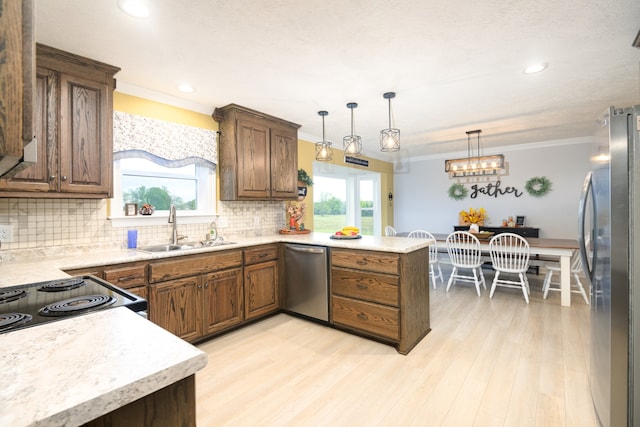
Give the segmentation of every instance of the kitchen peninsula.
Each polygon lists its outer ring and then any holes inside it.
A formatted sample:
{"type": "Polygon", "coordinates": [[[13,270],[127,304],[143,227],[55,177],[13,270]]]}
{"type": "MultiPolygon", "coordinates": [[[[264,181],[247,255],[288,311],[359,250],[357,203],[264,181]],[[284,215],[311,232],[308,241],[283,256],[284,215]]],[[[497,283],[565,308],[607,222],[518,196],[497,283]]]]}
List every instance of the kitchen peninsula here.
{"type": "MultiPolygon", "coordinates": [[[[0,425],[80,425],[172,384],[192,381],[193,374],[206,365],[207,355],[127,309],[120,307],[95,312],[77,317],[0,334],[0,346],[5,349],[0,356],[0,373],[6,382],[0,393],[0,425]],[[38,399],[29,391],[34,391],[47,399],[38,399]],[[73,322],[80,317],[83,322],[73,322]]],[[[395,345],[399,353],[407,354],[430,330],[429,315],[428,251],[429,240],[365,236],[361,239],[345,241],[331,240],[328,234],[312,233],[308,235],[292,236],[277,235],[246,239],[224,246],[197,249],[176,253],[150,254],[131,249],[98,250],[71,248],[68,254],[61,256],[63,250],[56,248],[56,255],[35,257],[26,253],[0,253],[0,287],[4,287],[69,276],[62,271],[123,263],[142,262],[219,251],[235,251],[256,246],[290,242],[328,246],[336,256],[331,263],[333,279],[341,281],[341,289],[332,289],[332,308],[337,314],[330,323],[337,328],[395,345]]],[[[180,385],[176,394],[183,393],[180,385]]]]}

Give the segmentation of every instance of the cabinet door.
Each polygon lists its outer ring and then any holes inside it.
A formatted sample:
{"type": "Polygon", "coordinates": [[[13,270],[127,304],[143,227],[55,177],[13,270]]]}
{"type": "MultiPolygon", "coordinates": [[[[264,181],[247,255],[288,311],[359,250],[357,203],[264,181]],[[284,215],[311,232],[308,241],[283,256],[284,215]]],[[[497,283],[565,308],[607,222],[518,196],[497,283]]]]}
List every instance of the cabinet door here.
{"type": "Polygon", "coordinates": [[[35,33],[33,23],[33,0],[0,0],[0,67],[0,160],[11,160],[10,164],[23,156],[23,143],[31,141],[34,135],[33,130],[33,108],[34,53],[35,48],[34,41],[35,33]]]}
{"type": "Polygon", "coordinates": [[[271,197],[275,199],[297,199],[297,131],[291,128],[275,127],[271,129],[270,147],[271,161],[271,197]]]}
{"type": "Polygon", "coordinates": [[[187,341],[196,339],[202,336],[202,303],[200,277],[190,277],[157,284],[149,286],[149,320],[187,341]]]}
{"type": "Polygon", "coordinates": [[[100,194],[108,197],[112,197],[112,106],[111,91],[107,84],[93,81],[63,73],[60,76],[60,118],[60,191],[70,193],[100,194]]]}
{"type": "Polygon", "coordinates": [[[245,267],[245,293],[244,295],[246,320],[257,317],[279,309],[279,293],[277,267],[277,261],[270,261],[264,263],[256,264],[245,267]]]}
{"type": "Polygon", "coordinates": [[[208,274],[205,278],[204,291],[204,326],[205,334],[211,334],[238,324],[242,322],[244,318],[243,311],[243,301],[242,268],[236,268],[208,274]]]}
{"type": "Polygon", "coordinates": [[[0,189],[10,191],[31,191],[44,192],[57,191],[57,182],[56,175],[58,168],[57,164],[58,152],[57,146],[58,142],[57,127],[58,106],[56,92],[58,84],[58,73],[44,68],[38,68],[36,78],[35,123],[35,135],[37,139],[37,163],[29,166],[8,179],[0,179],[0,189]]]}
{"type": "Polygon", "coordinates": [[[237,123],[237,127],[238,183],[238,198],[251,199],[264,199],[270,197],[270,164],[269,141],[269,127],[262,121],[253,119],[243,116],[239,116],[237,123]]]}

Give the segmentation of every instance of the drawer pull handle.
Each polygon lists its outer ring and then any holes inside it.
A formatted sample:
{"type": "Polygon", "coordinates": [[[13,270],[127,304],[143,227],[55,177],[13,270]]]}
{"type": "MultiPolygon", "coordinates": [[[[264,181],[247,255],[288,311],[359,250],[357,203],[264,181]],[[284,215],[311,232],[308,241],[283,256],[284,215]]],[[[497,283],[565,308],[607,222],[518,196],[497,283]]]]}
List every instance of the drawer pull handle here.
{"type": "Polygon", "coordinates": [[[128,275],[130,276],[126,276],[120,277],[118,278],[118,282],[123,282],[135,279],[137,277],[134,275],[128,275]]]}
{"type": "Polygon", "coordinates": [[[357,316],[360,320],[368,320],[368,316],[362,313],[358,313],[357,316]]]}
{"type": "Polygon", "coordinates": [[[367,265],[367,262],[363,260],[359,260],[355,262],[357,263],[355,264],[362,265],[367,265]]]}
{"type": "Polygon", "coordinates": [[[261,253],[260,255],[259,253],[259,258],[263,258],[269,256],[269,254],[267,253],[261,253]]]}
{"type": "Polygon", "coordinates": [[[369,286],[361,284],[356,284],[357,288],[363,290],[367,290],[369,286]]]}

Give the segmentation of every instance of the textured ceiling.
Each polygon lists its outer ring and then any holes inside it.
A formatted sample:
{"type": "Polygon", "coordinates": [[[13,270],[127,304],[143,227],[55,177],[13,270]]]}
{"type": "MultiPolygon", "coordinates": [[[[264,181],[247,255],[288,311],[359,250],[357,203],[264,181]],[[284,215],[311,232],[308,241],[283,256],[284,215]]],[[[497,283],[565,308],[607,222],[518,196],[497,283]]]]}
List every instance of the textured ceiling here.
{"type": "Polygon", "coordinates": [[[360,105],[354,111],[356,134],[362,136],[365,154],[391,161],[467,150],[466,130],[482,129],[482,147],[487,148],[591,136],[596,118],[609,104],[621,107],[640,103],[640,50],[631,46],[640,28],[640,3],[636,0],[537,0],[459,0],[323,0],[188,0],[147,0],[152,13],[148,19],[134,19],[119,12],[116,0],[36,0],[36,38],[39,42],[121,67],[116,77],[121,90],[139,95],[146,89],[172,97],[177,104],[209,114],[215,107],[236,103],[301,124],[300,137],[314,141],[321,139],[322,126],[318,111],[327,109],[326,138],[341,149],[343,136],[350,134],[350,112],[345,103],[356,102],[360,105]],[[380,153],[378,132],[387,126],[387,102],[381,95],[389,90],[398,94],[391,104],[396,127],[401,129],[401,152],[380,153]],[[526,75],[521,71],[532,62],[548,62],[548,70],[535,75],[526,75]],[[197,88],[193,94],[181,94],[176,88],[185,82],[197,88]]]}

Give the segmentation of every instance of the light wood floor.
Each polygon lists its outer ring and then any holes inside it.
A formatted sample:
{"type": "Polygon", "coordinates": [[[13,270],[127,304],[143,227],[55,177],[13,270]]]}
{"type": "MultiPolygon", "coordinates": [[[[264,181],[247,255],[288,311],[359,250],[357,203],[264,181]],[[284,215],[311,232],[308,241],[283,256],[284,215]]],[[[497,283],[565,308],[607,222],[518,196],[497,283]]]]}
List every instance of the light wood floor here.
{"type": "MultiPolygon", "coordinates": [[[[526,305],[520,291],[499,288],[491,301],[487,290],[478,298],[470,285],[456,285],[447,293],[442,285],[431,291],[431,332],[406,356],[399,355],[394,348],[281,313],[258,323],[199,345],[209,356],[209,363],[196,377],[198,426],[562,426],[596,426],[588,384],[589,350],[589,307],[574,293],[572,307],[560,307],[559,293],[552,293],[546,301],[541,298],[541,276],[530,275],[531,303],[526,305]]],[[[486,270],[488,288],[493,274],[486,270]]]]}

